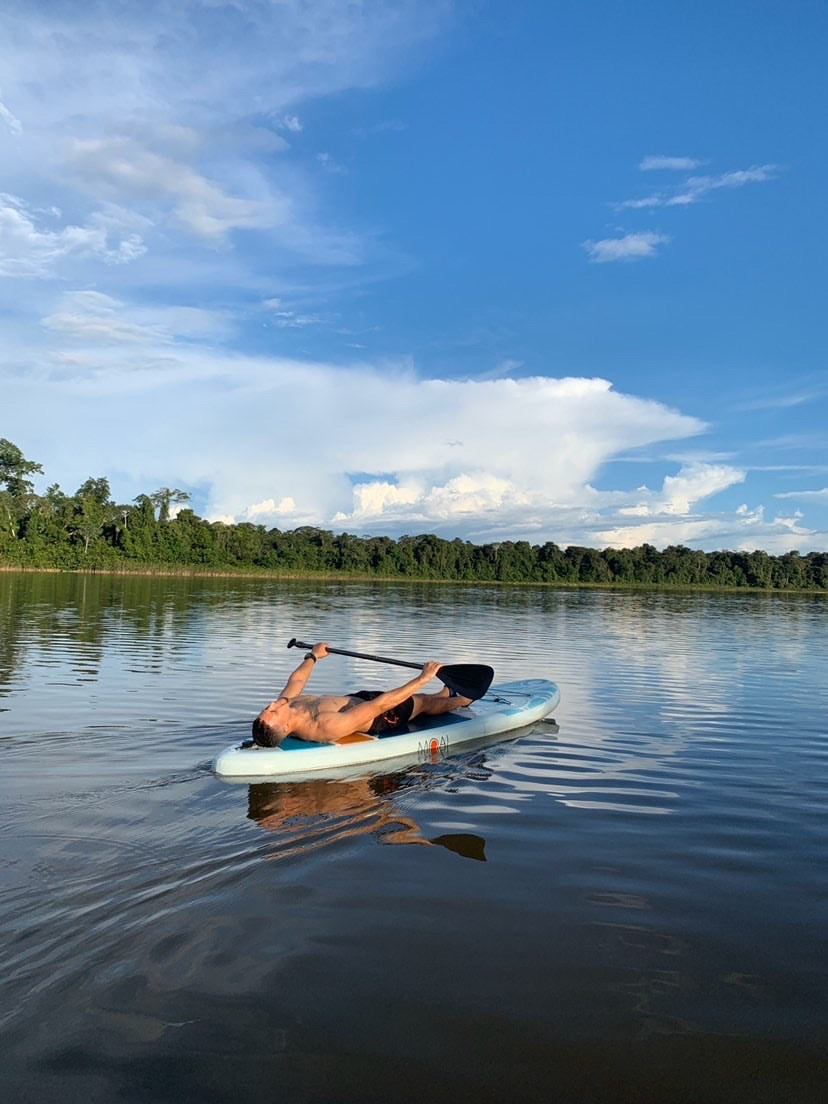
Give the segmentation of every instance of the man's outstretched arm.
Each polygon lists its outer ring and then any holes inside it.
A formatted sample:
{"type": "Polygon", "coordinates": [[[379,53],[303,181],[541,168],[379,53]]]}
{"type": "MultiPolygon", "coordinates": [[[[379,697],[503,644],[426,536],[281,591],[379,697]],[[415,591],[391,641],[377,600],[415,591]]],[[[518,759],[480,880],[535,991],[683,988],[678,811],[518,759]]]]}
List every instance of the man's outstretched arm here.
{"type": "Polygon", "coordinates": [[[290,676],[279,697],[290,700],[301,694],[317,660],[329,656],[327,644],[321,642],[314,645],[310,652],[305,656],[299,665],[290,676]]]}
{"type": "Polygon", "coordinates": [[[401,686],[387,691],[368,701],[358,701],[341,711],[320,716],[319,735],[313,738],[323,742],[334,742],[344,736],[369,728],[374,718],[398,705],[412,695],[419,692],[436,674],[442,664],[432,661],[427,661],[419,674],[401,686]]]}

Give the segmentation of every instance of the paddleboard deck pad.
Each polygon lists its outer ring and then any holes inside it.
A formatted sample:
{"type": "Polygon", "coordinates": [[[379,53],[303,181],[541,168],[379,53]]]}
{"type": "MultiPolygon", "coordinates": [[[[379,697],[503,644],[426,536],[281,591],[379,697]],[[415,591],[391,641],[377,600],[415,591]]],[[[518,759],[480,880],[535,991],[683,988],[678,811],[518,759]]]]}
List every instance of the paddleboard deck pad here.
{"type": "Polygon", "coordinates": [[[386,760],[414,756],[427,760],[487,737],[495,736],[528,726],[548,716],[561,699],[557,684],[544,679],[526,679],[493,685],[484,697],[454,712],[411,722],[405,730],[377,737],[356,733],[334,744],[321,744],[289,737],[277,748],[262,748],[246,740],[226,748],[215,757],[211,767],[218,777],[230,779],[288,778],[295,775],[308,775],[380,763],[386,760]]]}

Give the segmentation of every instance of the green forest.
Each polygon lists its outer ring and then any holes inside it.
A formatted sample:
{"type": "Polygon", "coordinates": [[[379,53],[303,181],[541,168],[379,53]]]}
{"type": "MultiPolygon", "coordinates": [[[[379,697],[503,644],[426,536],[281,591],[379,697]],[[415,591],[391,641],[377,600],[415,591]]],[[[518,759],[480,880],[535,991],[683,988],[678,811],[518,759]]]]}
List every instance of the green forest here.
{"type": "Polygon", "coordinates": [[[777,557],[760,550],[705,552],[675,545],[660,551],[647,543],[632,549],[562,548],[550,541],[536,546],[523,540],[476,545],[460,539],[446,540],[431,534],[399,537],[358,536],[310,527],[282,531],[248,523],[226,524],[202,519],[186,506],[190,496],[180,489],[164,487],[123,504],[113,502],[107,477],[89,478],[71,495],[54,483],[42,494],[35,494],[32,476],[42,472],[40,464],[26,459],[18,446],[0,437],[0,566],[71,570],[182,570],[212,572],[235,571],[488,582],[621,586],[744,587],[766,589],[828,590],[828,553],[791,551],[777,557]]]}

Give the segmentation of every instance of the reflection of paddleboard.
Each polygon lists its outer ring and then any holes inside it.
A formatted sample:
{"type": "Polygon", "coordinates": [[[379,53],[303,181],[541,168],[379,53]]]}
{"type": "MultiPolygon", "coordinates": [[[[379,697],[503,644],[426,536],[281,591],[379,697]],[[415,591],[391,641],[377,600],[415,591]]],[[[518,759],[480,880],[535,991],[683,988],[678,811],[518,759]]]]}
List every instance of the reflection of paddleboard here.
{"type": "Polygon", "coordinates": [[[413,722],[402,732],[376,738],[358,732],[335,744],[320,744],[289,737],[278,748],[263,748],[245,743],[231,746],[217,755],[212,765],[214,771],[219,777],[252,779],[264,777],[278,778],[346,768],[414,755],[423,760],[439,757],[450,749],[526,726],[545,718],[558,704],[560,693],[555,683],[542,679],[527,679],[492,686],[485,697],[458,711],[413,722]]]}

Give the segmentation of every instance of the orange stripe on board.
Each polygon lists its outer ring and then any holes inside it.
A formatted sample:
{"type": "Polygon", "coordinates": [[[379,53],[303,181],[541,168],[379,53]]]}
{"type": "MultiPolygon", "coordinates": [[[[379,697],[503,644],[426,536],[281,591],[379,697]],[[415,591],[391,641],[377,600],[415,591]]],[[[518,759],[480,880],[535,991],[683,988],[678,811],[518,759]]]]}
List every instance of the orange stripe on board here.
{"type": "Polygon", "coordinates": [[[340,738],[335,742],[340,745],[374,740],[378,738],[365,733],[357,732],[340,738]]]}

